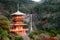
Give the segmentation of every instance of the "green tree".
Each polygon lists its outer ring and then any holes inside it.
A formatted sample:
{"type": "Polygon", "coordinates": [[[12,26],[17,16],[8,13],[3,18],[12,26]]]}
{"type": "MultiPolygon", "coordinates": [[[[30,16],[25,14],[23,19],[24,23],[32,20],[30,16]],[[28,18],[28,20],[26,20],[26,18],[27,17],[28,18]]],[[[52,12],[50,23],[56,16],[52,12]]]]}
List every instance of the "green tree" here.
{"type": "Polygon", "coordinates": [[[0,20],[0,29],[7,30],[8,32],[10,24],[9,20],[5,17],[1,17],[0,20]]]}

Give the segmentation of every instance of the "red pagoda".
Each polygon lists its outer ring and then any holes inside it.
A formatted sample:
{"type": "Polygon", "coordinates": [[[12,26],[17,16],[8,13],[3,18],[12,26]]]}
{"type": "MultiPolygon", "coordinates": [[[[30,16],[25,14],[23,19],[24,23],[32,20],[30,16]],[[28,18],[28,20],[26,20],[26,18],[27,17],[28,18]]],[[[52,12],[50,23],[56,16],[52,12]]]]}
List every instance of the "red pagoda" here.
{"type": "Polygon", "coordinates": [[[23,28],[25,27],[23,26],[27,24],[24,24],[24,18],[26,14],[23,13],[19,11],[18,11],[15,13],[11,14],[12,18],[12,21],[10,30],[11,32],[15,32],[19,35],[25,34],[28,30],[27,28],[23,28]]]}

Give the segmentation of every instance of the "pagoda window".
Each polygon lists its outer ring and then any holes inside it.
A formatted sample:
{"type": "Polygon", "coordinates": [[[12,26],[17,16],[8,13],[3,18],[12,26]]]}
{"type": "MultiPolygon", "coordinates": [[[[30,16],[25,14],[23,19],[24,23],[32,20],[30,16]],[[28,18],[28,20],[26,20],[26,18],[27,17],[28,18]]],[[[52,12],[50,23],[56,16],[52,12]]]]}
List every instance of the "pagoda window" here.
{"type": "Polygon", "coordinates": [[[16,27],[17,26],[13,26],[12,28],[11,26],[11,29],[15,29],[16,27]]]}

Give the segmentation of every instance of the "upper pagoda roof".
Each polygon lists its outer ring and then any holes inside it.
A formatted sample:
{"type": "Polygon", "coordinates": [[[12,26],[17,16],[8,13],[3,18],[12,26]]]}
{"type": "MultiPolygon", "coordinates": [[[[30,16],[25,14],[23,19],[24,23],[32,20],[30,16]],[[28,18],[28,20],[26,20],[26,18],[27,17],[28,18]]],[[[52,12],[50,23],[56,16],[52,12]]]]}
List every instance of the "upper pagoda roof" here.
{"type": "Polygon", "coordinates": [[[18,10],[18,11],[10,15],[27,15],[23,13],[18,10]]]}

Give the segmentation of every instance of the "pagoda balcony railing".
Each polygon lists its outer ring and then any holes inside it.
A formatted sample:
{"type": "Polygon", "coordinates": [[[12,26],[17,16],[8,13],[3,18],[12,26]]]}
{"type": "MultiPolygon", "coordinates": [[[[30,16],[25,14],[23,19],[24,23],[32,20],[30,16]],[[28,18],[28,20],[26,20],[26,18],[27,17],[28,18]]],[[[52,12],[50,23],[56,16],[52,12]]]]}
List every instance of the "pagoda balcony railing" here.
{"type": "Polygon", "coordinates": [[[23,22],[25,20],[21,19],[12,19],[13,22],[23,22]]]}
{"type": "Polygon", "coordinates": [[[17,26],[22,25],[28,25],[26,24],[10,24],[11,26],[14,25],[12,26],[19,25],[17,26]]]}

